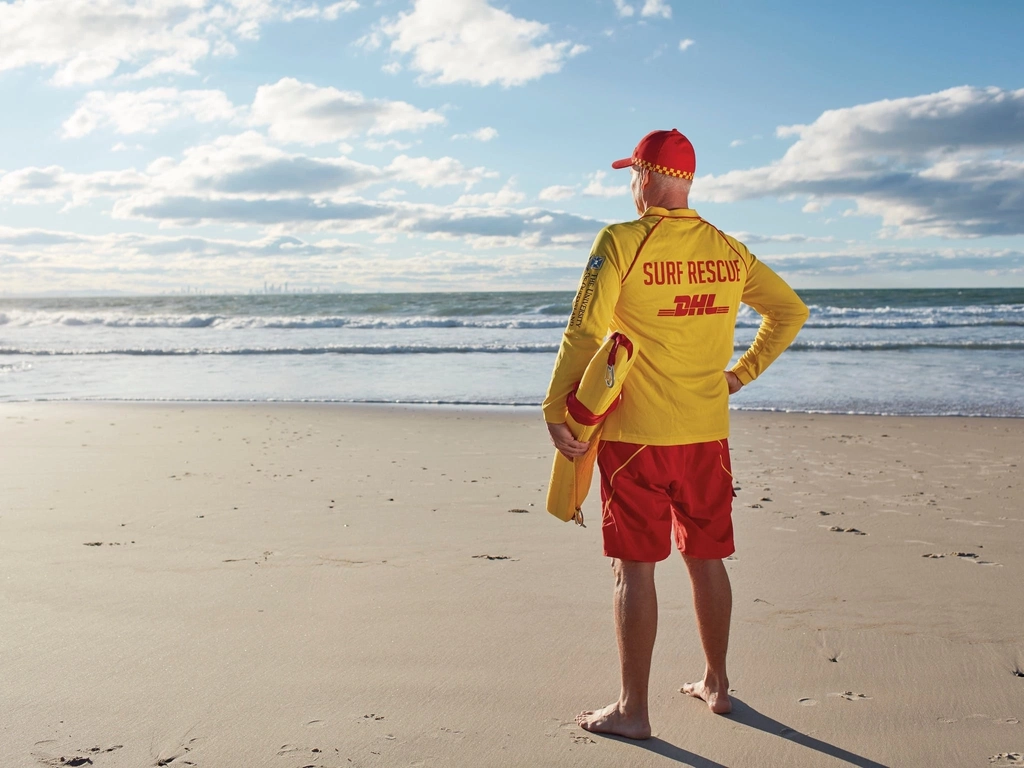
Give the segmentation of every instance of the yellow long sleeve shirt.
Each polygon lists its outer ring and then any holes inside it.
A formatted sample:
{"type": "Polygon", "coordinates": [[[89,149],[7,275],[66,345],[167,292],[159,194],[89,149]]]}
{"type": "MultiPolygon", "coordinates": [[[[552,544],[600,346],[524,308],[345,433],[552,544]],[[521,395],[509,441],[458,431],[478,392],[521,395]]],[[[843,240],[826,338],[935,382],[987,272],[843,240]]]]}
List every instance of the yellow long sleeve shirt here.
{"type": "Polygon", "coordinates": [[[706,222],[692,209],[667,209],[651,207],[637,220],[608,226],[598,234],[580,284],[542,408],[547,423],[563,423],[566,419],[566,399],[608,333],[619,331],[638,343],[639,355],[623,387],[622,403],[605,421],[602,439],[652,445],[681,445],[727,438],[729,433],[728,388],[723,372],[732,356],[736,317],[741,301],[763,315],[757,337],[732,369],[745,385],[756,378],[793,342],[809,311],[793,290],[741,243],[706,222]]]}

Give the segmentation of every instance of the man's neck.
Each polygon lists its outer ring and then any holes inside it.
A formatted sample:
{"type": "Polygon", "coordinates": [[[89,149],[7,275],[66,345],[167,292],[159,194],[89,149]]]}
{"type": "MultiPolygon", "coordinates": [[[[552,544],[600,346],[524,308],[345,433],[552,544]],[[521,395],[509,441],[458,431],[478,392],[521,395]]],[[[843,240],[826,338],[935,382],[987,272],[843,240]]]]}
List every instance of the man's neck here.
{"type": "Polygon", "coordinates": [[[671,197],[665,197],[655,200],[646,201],[648,208],[655,207],[671,210],[676,209],[689,209],[688,196],[675,196],[671,197]]]}

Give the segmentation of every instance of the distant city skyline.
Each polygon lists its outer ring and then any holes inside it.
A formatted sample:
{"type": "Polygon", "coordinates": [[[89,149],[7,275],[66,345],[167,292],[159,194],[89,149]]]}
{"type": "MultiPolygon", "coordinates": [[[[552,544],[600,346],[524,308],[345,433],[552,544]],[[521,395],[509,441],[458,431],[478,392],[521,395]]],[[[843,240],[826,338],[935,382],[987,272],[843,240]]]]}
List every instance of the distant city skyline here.
{"type": "Polygon", "coordinates": [[[211,292],[248,293],[286,285],[293,291],[573,290],[599,228],[634,216],[626,172],[608,167],[651,129],[678,127],[694,141],[698,162],[691,207],[742,241],[799,288],[1024,286],[1024,62],[1018,51],[1024,6],[1012,3],[864,3],[854,8],[812,3],[685,4],[679,0],[599,0],[554,4],[531,0],[327,0],[111,0],[100,5],[76,0],[21,0],[0,4],[0,98],[6,118],[0,126],[0,295],[211,292]]]}

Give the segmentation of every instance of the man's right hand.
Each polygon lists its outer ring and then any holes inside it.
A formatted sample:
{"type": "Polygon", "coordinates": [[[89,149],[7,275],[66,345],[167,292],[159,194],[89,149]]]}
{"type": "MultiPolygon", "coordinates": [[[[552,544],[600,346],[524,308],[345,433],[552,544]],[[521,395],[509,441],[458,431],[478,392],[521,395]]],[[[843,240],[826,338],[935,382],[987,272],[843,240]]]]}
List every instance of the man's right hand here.
{"type": "Polygon", "coordinates": [[[558,424],[548,423],[547,426],[551,440],[556,449],[566,458],[570,461],[577,457],[584,455],[589,447],[589,443],[577,441],[573,436],[571,431],[565,423],[558,424]]]}
{"type": "Polygon", "coordinates": [[[743,384],[737,375],[731,371],[723,371],[728,385],[728,390],[730,395],[734,394],[742,388],[743,384]]]}

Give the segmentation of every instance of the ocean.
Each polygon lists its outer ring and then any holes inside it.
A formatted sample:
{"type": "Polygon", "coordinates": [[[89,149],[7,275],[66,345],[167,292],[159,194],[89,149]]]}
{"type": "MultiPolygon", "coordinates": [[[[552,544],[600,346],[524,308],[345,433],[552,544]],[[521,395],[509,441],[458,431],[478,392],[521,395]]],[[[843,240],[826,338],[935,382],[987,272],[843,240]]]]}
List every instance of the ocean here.
{"type": "MultiPolygon", "coordinates": [[[[511,292],[503,293],[181,295],[170,296],[0,299],[0,401],[293,401],[535,406],[541,402],[574,294],[570,292],[511,292]]],[[[1024,416],[1024,289],[800,290],[812,315],[794,345],[763,376],[731,399],[734,409],[866,414],[1024,416]]],[[[761,318],[745,306],[736,321],[736,358],[752,340],[761,318]]]]}

